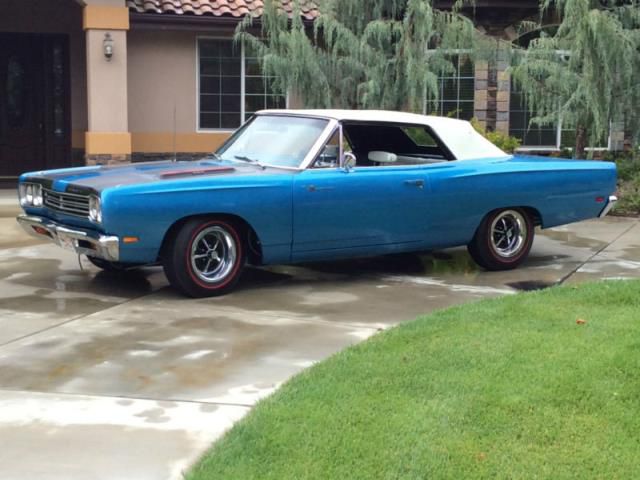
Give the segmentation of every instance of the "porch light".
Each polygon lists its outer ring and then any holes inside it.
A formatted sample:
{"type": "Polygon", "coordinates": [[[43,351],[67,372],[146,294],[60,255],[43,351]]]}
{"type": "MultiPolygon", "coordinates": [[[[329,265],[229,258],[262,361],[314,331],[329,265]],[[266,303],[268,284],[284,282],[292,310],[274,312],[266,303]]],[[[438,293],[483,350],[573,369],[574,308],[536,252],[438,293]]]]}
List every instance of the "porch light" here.
{"type": "Polygon", "coordinates": [[[103,49],[104,55],[107,61],[110,61],[113,56],[114,52],[114,42],[112,38],[110,33],[105,33],[105,36],[103,42],[103,49]]]}

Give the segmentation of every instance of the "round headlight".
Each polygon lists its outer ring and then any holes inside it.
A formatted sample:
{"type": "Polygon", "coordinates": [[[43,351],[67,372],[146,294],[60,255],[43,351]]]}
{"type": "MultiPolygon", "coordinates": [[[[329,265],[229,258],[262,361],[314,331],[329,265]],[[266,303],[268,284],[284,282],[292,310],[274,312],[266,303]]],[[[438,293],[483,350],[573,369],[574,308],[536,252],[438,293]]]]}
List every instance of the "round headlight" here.
{"type": "Polygon", "coordinates": [[[89,219],[97,223],[102,223],[102,218],[101,205],[100,198],[92,194],[89,198],[89,219]]]}
{"type": "Polygon", "coordinates": [[[28,184],[26,185],[25,194],[25,199],[27,204],[29,205],[33,205],[33,196],[34,188],[33,184],[28,184]]]}
{"type": "Polygon", "coordinates": [[[26,195],[26,184],[21,183],[18,190],[19,194],[19,201],[21,206],[27,206],[26,195]]]}
{"type": "Polygon", "coordinates": [[[23,183],[19,185],[19,193],[20,205],[24,207],[34,206],[37,207],[41,207],[43,204],[43,192],[42,185],[38,184],[30,183],[23,183]]]}
{"type": "Polygon", "coordinates": [[[33,185],[33,206],[39,207],[43,205],[43,195],[42,186],[38,184],[34,184],[36,185],[33,185]]]}

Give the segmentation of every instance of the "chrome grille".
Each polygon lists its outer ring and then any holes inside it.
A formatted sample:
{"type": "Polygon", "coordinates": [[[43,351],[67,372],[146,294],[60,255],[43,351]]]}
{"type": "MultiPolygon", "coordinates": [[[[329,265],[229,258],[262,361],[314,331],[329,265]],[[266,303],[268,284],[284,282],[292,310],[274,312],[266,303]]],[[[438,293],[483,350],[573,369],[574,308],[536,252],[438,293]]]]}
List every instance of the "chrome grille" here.
{"type": "Polygon", "coordinates": [[[57,192],[47,189],[43,189],[43,201],[45,206],[55,211],[71,215],[86,217],[89,215],[89,195],[83,195],[57,192]]]}

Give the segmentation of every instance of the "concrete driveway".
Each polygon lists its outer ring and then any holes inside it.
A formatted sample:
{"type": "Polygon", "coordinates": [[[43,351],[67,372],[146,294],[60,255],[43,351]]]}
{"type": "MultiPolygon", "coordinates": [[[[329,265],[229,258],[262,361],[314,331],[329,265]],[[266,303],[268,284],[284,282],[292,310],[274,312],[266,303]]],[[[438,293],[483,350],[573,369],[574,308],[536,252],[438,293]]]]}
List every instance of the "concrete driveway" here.
{"type": "Polygon", "coordinates": [[[300,370],[383,329],[430,311],[459,303],[557,284],[601,278],[628,278],[640,276],[640,223],[634,219],[610,218],[540,232],[525,268],[503,273],[480,272],[462,248],[426,255],[407,255],[314,265],[252,269],[245,276],[238,291],[221,299],[187,300],[170,289],[160,269],[145,269],[125,275],[109,275],[68,253],[26,237],[15,226],[13,197],[0,197],[0,451],[0,479],[176,479],[198,455],[255,404],[300,370]]]}

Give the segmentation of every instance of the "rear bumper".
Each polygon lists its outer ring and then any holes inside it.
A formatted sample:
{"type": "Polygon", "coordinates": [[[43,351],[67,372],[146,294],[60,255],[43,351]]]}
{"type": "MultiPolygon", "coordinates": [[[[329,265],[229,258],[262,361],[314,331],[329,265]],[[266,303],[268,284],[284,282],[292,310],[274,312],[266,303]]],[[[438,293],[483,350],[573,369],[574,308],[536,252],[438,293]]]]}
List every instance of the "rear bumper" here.
{"type": "Polygon", "coordinates": [[[46,238],[65,249],[73,251],[78,254],[82,254],[115,262],[119,260],[119,238],[116,236],[108,236],[89,231],[74,229],[58,224],[46,218],[42,217],[27,215],[20,215],[16,219],[26,232],[35,237],[41,239],[46,238]]]}
{"type": "Polygon", "coordinates": [[[599,215],[599,218],[602,218],[606,216],[611,210],[615,204],[618,200],[619,199],[615,196],[613,195],[609,196],[609,197],[606,205],[602,211],[599,215]]]}

